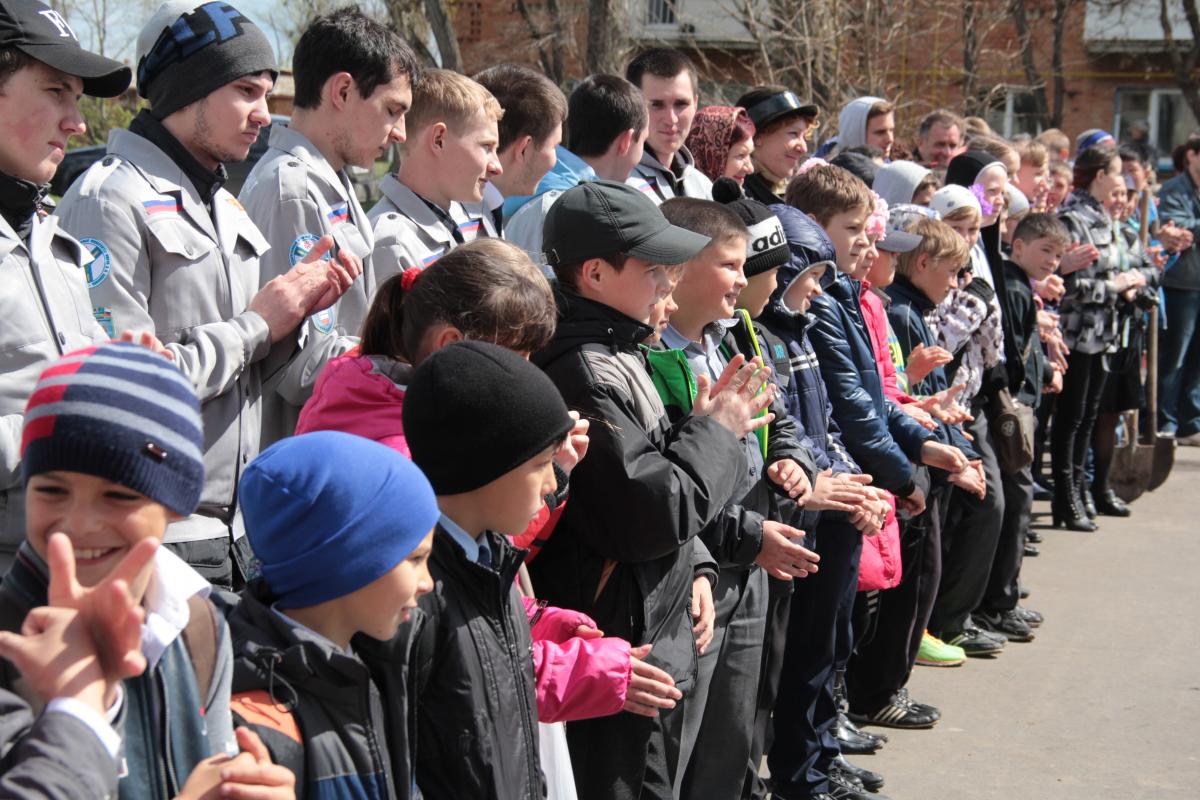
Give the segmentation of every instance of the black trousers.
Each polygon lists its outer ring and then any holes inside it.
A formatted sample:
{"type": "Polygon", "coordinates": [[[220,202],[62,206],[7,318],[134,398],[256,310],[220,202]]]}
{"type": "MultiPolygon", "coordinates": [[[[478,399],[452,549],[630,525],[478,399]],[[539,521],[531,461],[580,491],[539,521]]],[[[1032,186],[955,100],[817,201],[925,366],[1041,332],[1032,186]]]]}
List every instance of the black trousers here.
{"type": "Polygon", "coordinates": [[[1073,481],[1080,486],[1094,424],[1103,392],[1106,374],[1103,354],[1090,354],[1074,351],[1069,355],[1067,372],[1064,376],[1063,391],[1058,395],[1051,431],[1052,472],[1056,483],[1062,479],[1067,486],[1073,481]]]}
{"type": "Polygon", "coordinates": [[[986,496],[981,499],[955,487],[949,490],[949,508],[942,534],[942,577],[929,626],[934,633],[956,634],[966,626],[971,612],[978,607],[983,597],[991,571],[1004,517],[1004,500],[999,467],[986,415],[983,410],[974,410],[974,420],[965,426],[974,439],[973,446],[981,454],[987,485],[986,496]]]}
{"type": "Polygon", "coordinates": [[[670,711],[660,710],[656,719],[623,712],[610,716],[567,723],[567,735],[576,787],[579,800],[672,800],[675,775],[678,765],[680,740],[683,718],[682,707],[678,705],[670,711]]]}
{"type": "MultiPolygon", "coordinates": [[[[903,522],[901,528],[902,579],[898,586],[878,592],[877,605],[868,630],[856,633],[856,650],[849,663],[846,675],[847,692],[851,710],[860,714],[872,714],[886,705],[897,691],[905,686],[911,675],[923,633],[927,627],[941,577],[941,515],[947,489],[940,486],[929,493],[926,512],[917,517],[903,522]]],[[[859,595],[859,619],[865,615],[866,593],[859,595]]]]}
{"type": "Polygon", "coordinates": [[[762,663],[756,702],[755,729],[743,789],[742,797],[764,800],[769,793],[766,783],[760,775],[760,766],[763,755],[772,745],[774,732],[771,714],[775,704],[782,674],[793,591],[793,581],[785,581],[768,577],[768,605],[762,663]]]}
{"type": "Polygon", "coordinates": [[[1025,539],[1031,520],[1033,493],[1033,483],[1031,467],[1027,467],[1015,473],[1002,474],[1004,497],[1004,519],[985,593],[979,610],[991,612],[1012,610],[1017,606],[1019,599],[1018,579],[1023,561],[1025,539]]]}
{"type": "Polygon", "coordinates": [[[833,687],[834,670],[839,651],[839,638],[850,634],[850,614],[857,585],[859,559],[863,536],[845,520],[830,519],[818,525],[815,543],[808,544],[821,556],[820,571],[794,583],[782,674],[773,716],[774,736],[767,758],[775,790],[782,796],[808,797],[828,790],[828,766],[841,750],[831,732],[838,719],[833,687]]]}

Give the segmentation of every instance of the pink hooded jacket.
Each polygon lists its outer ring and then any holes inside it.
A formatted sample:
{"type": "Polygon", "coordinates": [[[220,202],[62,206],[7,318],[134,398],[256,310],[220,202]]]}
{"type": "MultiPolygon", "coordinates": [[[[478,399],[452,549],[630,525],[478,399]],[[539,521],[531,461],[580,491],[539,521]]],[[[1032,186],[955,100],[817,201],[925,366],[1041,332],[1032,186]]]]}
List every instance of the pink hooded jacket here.
{"type": "MultiPolygon", "coordinates": [[[[891,507],[883,529],[874,537],[865,537],[860,560],[858,591],[894,588],[899,584],[902,576],[899,527],[895,512],[895,500],[891,497],[891,507]]],[[[888,343],[886,312],[882,301],[870,288],[870,284],[864,281],[860,294],[860,308],[873,348],[876,364],[882,380],[885,397],[898,404],[913,402],[912,398],[900,391],[888,343]]]]}
{"type": "MultiPolygon", "coordinates": [[[[541,722],[569,721],[610,715],[622,710],[631,673],[630,644],[616,637],[586,638],[576,635],[575,630],[582,625],[595,629],[595,622],[584,613],[548,606],[532,597],[522,597],[531,625],[538,717],[541,722]]],[[[405,388],[414,370],[411,365],[384,357],[360,355],[357,348],[329,362],[319,375],[312,395],[300,413],[296,434],[320,430],[337,430],[369,438],[410,456],[404,433],[401,414],[405,388]]],[[[518,540],[545,539],[562,509],[551,512],[544,507],[528,529],[518,540]]]]}

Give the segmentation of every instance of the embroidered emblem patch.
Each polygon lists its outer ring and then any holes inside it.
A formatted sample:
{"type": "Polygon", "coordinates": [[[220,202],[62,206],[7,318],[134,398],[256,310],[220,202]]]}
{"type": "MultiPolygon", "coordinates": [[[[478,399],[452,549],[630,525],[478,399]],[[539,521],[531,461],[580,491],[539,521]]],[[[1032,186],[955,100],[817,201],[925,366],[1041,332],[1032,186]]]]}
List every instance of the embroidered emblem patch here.
{"type": "Polygon", "coordinates": [[[320,237],[311,233],[304,233],[297,237],[293,242],[289,251],[289,257],[290,265],[294,266],[303,260],[311,250],[315,244],[319,241],[320,237]]]}
{"type": "Polygon", "coordinates": [[[88,237],[78,240],[88,250],[92,257],[92,261],[84,267],[89,289],[95,288],[104,282],[110,275],[112,263],[111,254],[107,246],[100,240],[88,237]]]}

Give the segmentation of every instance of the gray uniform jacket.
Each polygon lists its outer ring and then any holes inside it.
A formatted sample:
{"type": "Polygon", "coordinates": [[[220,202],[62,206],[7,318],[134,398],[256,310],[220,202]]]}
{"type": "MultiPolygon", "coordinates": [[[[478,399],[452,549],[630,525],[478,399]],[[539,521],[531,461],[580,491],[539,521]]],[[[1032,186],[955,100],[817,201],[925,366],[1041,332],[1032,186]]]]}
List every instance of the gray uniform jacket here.
{"type": "Polygon", "coordinates": [[[0,689],[0,797],[27,800],[76,800],[114,798],[117,792],[117,764],[98,737],[79,719],[64,713],[43,713],[35,719],[28,705],[16,694],[0,689]]]}
{"type": "Polygon", "coordinates": [[[626,183],[641,190],[658,205],[668,199],[675,197],[687,197],[712,200],[712,181],[695,167],[693,156],[686,147],[681,147],[675,157],[675,161],[683,166],[679,177],[663,166],[653,154],[647,150],[643,155],[642,159],[634,168],[626,183]]]}
{"type": "MultiPolygon", "coordinates": [[[[371,294],[390,277],[412,267],[424,268],[432,264],[460,243],[424,200],[397,179],[394,174],[388,174],[381,182],[382,197],[368,215],[373,230],[374,244],[370,267],[365,273],[371,294]]],[[[497,233],[490,215],[477,208],[475,213],[468,212],[461,203],[451,202],[450,216],[457,225],[464,244],[481,236],[496,237],[497,233]]]]}
{"type": "MultiPolygon", "coordinates": [[[[359,257],[367,269],[373,245],[371,227],[344,172],[335,172],[316,147],[303,135],[281,124],[271,128],[269,149],[251,172],[238,198],[271,247],[260,261],[259,277],[261,285],[289,271],[323,235],[333,234],[337,248],[359,257]]],[[[299,413],[325,363],[355,346],[368,308],[368,289],[365,276],[354,283],[333,307],[312,316],[301,329],[298,350],[288,338],[274,347],[263,368],[262,449],[294,432],[299,413]],[[288,359],[282,364],[275,363],[281,354],[288,359]]]]}
{"type": "Polygon", "coordinates": [[[63,354],[106,340],[108,336],[93,318],[88,289],[91,255],[72,237],[62,230],[54,216],[35,220],[28,243],[21,240],[7,221],[0,217],[0,454],[3,458],[3,471],[0,475],[0,569],[6,570],[25,535],[24,496],[20,466],[20,448],[25,404],[42,371],[63,354]]]}
{"type": "Polygon", "coordinates": [[[112,329],[152,330],[174,354],[176,364],[195,386],[201,403],[205,440],[205,484],[197,514],[167,528],[167,543],[221,538],[232,531],[236,490],[242,469],[258,454],[261,386],[259,363],[272,347],[266,321],[246,307],[259,287],[259,260],[269,245],[233,194],[221,189],[214,197],[210,216],[191,181],[166,154],[145,138],[123,129],[111,132],[107,156],[76,181],[57,208],[64,228],[81,239],[103,264],[91,267],[91,298],[98,321],[111,320],[112,329]]]}

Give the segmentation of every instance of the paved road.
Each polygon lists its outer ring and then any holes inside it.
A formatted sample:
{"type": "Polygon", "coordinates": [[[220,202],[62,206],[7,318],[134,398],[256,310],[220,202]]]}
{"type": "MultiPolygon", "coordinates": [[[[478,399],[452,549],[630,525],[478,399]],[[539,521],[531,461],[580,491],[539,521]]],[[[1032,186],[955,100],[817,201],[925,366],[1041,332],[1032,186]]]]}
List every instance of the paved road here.
{"type": "Polygon", "coordinates": [[[1026,560],[1022,579],[1033,593],[1025,603],[1048,617],[1032,644],[1013,643],[994,661],[971,660],[958,669],[917,668],[910,686],[914,699],[940,706],[944,718],[932,731],[888,731],[891,742],[875,756],[858,757],[861,764],[886,774],[885,793],[895,800],[1079,800],[1200,798],[1200,448],[1181,448],[1171,478],[1161,489],[1138,500],[1128,521],[1104,519],[1101,531],[1086,534],[1049,529],[1049,504],[1035,504],[1035,526],[1045,526],[1041,557],[1026,560]]]}

